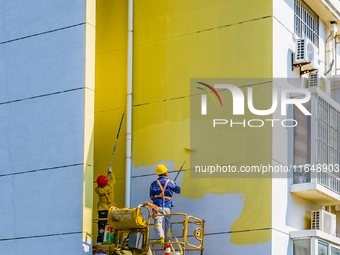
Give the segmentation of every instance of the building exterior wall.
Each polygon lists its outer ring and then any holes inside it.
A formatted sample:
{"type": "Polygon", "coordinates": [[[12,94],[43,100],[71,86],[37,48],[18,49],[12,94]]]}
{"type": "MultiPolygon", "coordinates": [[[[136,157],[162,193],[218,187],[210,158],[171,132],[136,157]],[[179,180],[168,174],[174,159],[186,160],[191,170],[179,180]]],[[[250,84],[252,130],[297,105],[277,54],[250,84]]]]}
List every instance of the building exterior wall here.
{"type": "MultiPolygon", "coordinates": [[[[156,177],[154,173],[156,164],[163,163],[169,168],[170,178],[174,178],[178,169],[188,154],[184,148],[190,146],[190,78],[203,77],[238,77],[267,78],[272,76],[272,2],[267,0],[257,1],[257,5],[250,5],[245,1],[216,1],[180,1],[134,1],[133,122],[133,157],[131,207],[135,206],[149,200],[148,195],[149,185],[156,177]]],[[[269,254],[271,249],[271,179],[189,179],[189,159],[177,181],[182,188],[182,193],[174,197],[174,212],[185,212],[206,220],[206,232],[205,253],[210,254],[216,253],[224,254],[226,250],[232,250],[234,254],[240,253],[269,254]]],[[[95,176],[106,174],[119,124],[120,119],[125,107],[126,85],[127,5],[117,1],[109,3],[97,0],[96,77],[95,121],[95,176]]],[[[124,206],[125,159],[125,121],[118,142],[113,168],[117,179],[115,194],[115,200],[118,206],[124,206]]],[[[258,137],[249,132],[245,134],[246,146],[264,141],[262,149],[242,158],[241,165],[246,161],[267,160],[271,158],[271,130],[263,130],[258,137]]],[[[233,150],[240,150],[243,146],[232,140],[228,153],[232,154],[233,150]]],[[[93,196],[96,205],[97,196],[93,196]]],[[[266,93],[271,94],[270,88],[266,93]]]]}
{"type": "MultiPolygon", "coordinates": [[[[286,178],[273,178],[272,183],[272,226],[273,230],[272,241],[272,254],[293,254],[293,243],[288,234],[292,231],[302,230],[311,228],[311,211],[319,210],[321,206],[290,193],[293,182],[293,175],[287,175],[286,178]]],[[[292,69],[292,53],[296,53],[296,43],[294,39],[294,0],[278,0],[273,2],[273,76],[274,80],[280,81],[300,78],[299,68],[292,69]]],[[[279,127],[273,129],[273,143],[272,147],[273,159],[273,164],[289,166],[293,164],[293,144],[294,138],[293,129],[279,127]]],[[[325,73],[325,45],[326,39],[330,32],[328,31],[329,22],[324,20],[320,17],[319,22],[319,56],[320,72],[325,73]]],[[[277,82],[275,86],[279,87],[290,86],[285,82],[277,82]]],[[[272,117],[278,119],[282,118],[279,113],[272,117]]],[[[308,75],[304,75],[301,78],[308,79],[308,75]]],[[[318,8],[313,10],[320,15],[318,8]]],[[[331,71],[333,76],[335,71],[331,71]]]]}
{"type": "Polygon", "coordinates": [[[87,61],[91,56],[84,54],[92,51],[92,62],[94,57],[94,28],[91,33],[88,25],[92,23],[95,12],[93,1],[62,1],[33,1],[25,3],[21,1],[0,1],[0,157],[2,165],[0,169],[0,185],[1,221],[0,248],[1,254],[82,254],[91,250],[91,230],[87,221],[92,219],[92,164],[90,148],[93,125],[93,116],[91,122],[91,96],[88,90],[93,90],[94,80],[94,70],[87,61]],[[85,186],[89,192],[85,192],[85,186]],[[87,220],[83,220],[84,214],[87,220]]]}
{"type": "MultiPolygon", "coordinates": [[[[0,192],[7,195],[0,197],[2,215],[6,220],[0,222],[0,250],[8,254],[35,253],[41,254],[48,249],[53,254],[91,252],[91,244],[96,237],[97,227],[92,221],[96,214],[92,206],[99,200],[93,193],[94,178],[101,174],[106,175],[121,117],[126,107],[127,59],[127,1],[57,1],[35,1],[24,6],[18,1],[0,1],[0,157],[2,165],[0,172],[0,192]]],[[[298,70],[291,70],[291,57],[295,51],[294,30],[294,0],[261,0],[252,5],[245,1],[206,0],[202,1],[135,1],[134,12],[133,135],[133,158],[131,204],[132,208],[148,200],[149,184],[156,178],[154,171],[157,164],[163,163],[169,168],[170,178],[174,178],[183,161],[189,154],[184,148],[190,147],[190,78],[230,77],[237,78],[299,78],[298,70]]],[[[233,254],[292,254],[292,243],[289,232],[309,228],[310,211],[320,209],[318,205],[290,193],[292,178],[214,179],[190,179],[190,158],[176,182],[183,188],[181,194],[174,197],[174,212],[184,212],[206,220],[205,253],[210,254],[224,254],[228,251],[233,254]]],[[[230,164],[253,165],[265,163],[292,165],[292,130],[279,126],[272,129],[251,130],[235,129],[226,152],[230,164]],[[235,150],[244,152],[236,155],[235,150]]],[[[125,171],[125,119],[112,167],[116,177],[115,202],[118,207],[124,207],[125,171]]],[[[320,19],[319,61],[324,72],[325,42],[328,35],[328,20],[320,19]]],[[[271,96],[272,88],[250,84],[264,96],[271,96]]],[[[207,134],[203,128],[202,134],[216,140],[216,134],[207,134]]],[[[285,86],[274,81],[276,87],[285,86]]],[[[271,118],[282,118],[275,113],[271,118]]],[[[260,107],[268,108],[264,101],[260,107]]]]}

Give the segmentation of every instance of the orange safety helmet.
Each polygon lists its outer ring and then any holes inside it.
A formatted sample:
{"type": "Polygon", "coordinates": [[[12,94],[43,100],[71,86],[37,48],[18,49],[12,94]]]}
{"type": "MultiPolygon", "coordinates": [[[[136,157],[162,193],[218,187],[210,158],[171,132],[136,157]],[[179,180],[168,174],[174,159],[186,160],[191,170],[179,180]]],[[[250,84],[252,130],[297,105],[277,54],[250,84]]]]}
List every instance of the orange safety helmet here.
{"type": "Polygon", "coordinates": [[[108,184],[108,180],[106,176],[102,175],[101,175],[99,176],[98,176],[96,181],[99,187],[104,187],[108,184]]]}

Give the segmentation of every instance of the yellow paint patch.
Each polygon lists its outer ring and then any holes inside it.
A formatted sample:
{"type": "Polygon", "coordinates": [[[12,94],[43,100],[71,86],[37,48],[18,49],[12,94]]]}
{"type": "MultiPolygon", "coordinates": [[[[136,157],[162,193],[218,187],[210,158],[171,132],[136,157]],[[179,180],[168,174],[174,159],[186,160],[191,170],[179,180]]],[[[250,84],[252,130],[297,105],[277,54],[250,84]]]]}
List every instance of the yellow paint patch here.
{"type": "Polygon", "coordinates": [[[271,240],[271,230],[260,230],[258,231],[250,231],[239,233],[234,233],[231,235],[230,242],[237,245],[254,244],[263,244],[271,240]]]}
{"type": "MultiPolygon", "coordinates": [[[[185,109],[189,109],[189,98],[176,101],[161,102],[134,108],[134,124],[137,128],[133,133],[133,161],[136,168],[138,163],[148,163],[145,165],[153,164],[159,161],[166,161],[175,159],[175,158],[180,160],[175,161],[175,169],[178,169],[184,160],[189,154],[184,148],[190,146],[190,137],[188,133],[190,126],[190,120],[188,119],[181,121],[181,114],[174,114],[179,113],[185,109]],[[146,153],[145,148],[149,148],[146,153]],[[144,116],[142,118],[137,116],[144,116]]],[[[190,162],[188,159],[185,168],[188,168],[190,162]]]]}

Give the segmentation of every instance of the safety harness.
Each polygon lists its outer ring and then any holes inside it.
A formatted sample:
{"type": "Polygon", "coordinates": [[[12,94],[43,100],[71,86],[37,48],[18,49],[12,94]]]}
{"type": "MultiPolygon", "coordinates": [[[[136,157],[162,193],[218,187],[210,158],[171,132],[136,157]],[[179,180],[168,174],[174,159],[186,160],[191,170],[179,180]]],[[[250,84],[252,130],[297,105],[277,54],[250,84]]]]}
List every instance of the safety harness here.
{"type": "Polygon", "coordinates": [[[157,182],[161,190],[161,194],[159,195],[155,195],[154,198],[160,197],[163,198],[163,213],[164,215],[165,199],[171,199],[171,197],[165,196],[165,190],[168,184],[169,180],[170,179],[168,179],[165,184],[163,189],[162,185],[159,181],[158,179],[157,182]]]}
{"type": "MultiPolygon", "coordinates": [[[[110,206],[111,205],[111,201],[110,197],[107,192],[106,192],[104,188],[103,189],[103,190],[108,201],[109,202],[99,201],[102,203],[108,204],[110,206]]],[[[111,193],[111,188],[109,185],[109,193],[111,193]]]]}

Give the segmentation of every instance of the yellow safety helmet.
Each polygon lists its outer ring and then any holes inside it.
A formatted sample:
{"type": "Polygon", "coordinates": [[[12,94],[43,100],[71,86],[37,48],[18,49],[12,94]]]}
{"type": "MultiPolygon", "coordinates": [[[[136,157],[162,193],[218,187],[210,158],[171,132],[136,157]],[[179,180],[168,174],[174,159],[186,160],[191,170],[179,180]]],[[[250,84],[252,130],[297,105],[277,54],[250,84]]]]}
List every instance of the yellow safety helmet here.
{"type": "Polygon", "coordinates": [[[161,175],[167,172],[168,170],[168,169],[164,164],[160,164],[156,166],[156,175],[161,175]]]}

